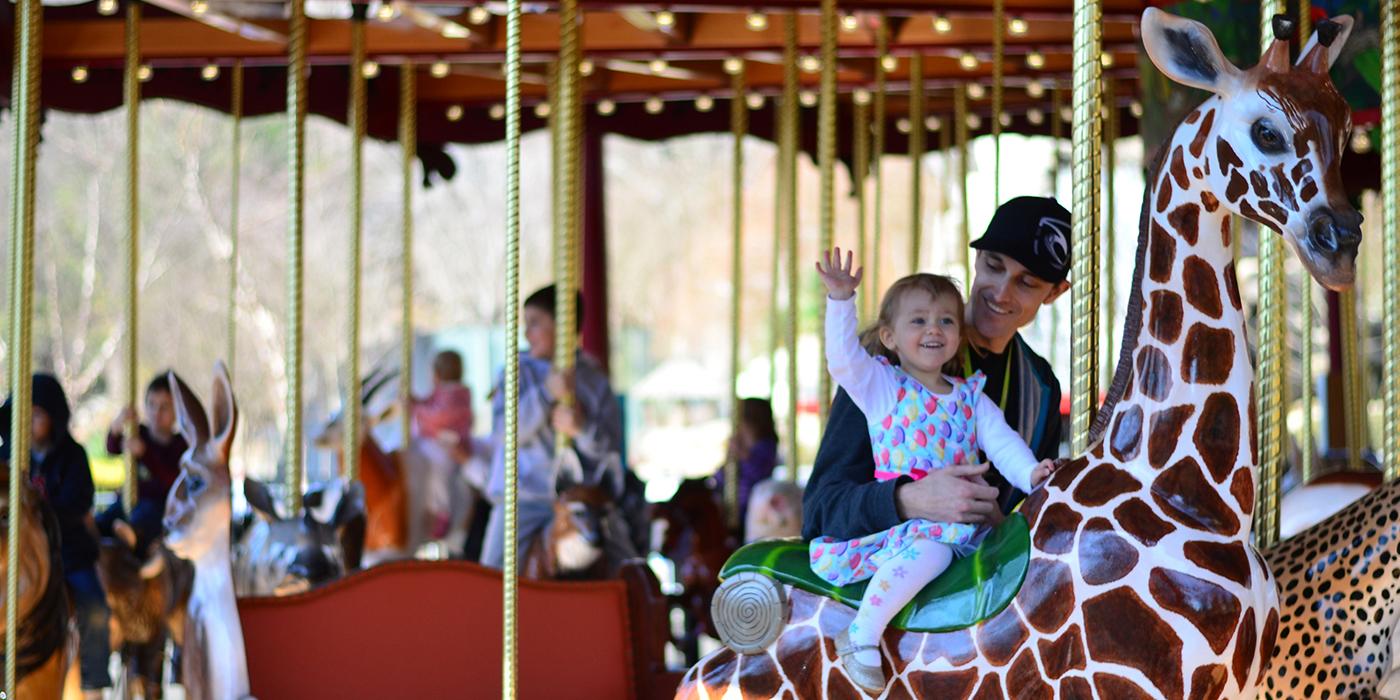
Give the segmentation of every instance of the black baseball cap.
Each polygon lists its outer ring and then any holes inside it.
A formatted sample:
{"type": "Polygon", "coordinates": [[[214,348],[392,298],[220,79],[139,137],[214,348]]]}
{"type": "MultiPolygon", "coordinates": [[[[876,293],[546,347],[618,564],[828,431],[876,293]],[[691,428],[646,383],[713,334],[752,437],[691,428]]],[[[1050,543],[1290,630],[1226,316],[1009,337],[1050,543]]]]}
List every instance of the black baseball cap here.
{"type": "Polygon", "coordinates": [[[1053,198],[1047,197],[1021,196],[1009,200],[998,207],[983,236],[970,244],[972,248],[1004,254],[1022,264],[1034,275],[1052,283],[1064,282],[1069,273],[1071,253],[1070,242],[1070,213],[1053,198]]]}

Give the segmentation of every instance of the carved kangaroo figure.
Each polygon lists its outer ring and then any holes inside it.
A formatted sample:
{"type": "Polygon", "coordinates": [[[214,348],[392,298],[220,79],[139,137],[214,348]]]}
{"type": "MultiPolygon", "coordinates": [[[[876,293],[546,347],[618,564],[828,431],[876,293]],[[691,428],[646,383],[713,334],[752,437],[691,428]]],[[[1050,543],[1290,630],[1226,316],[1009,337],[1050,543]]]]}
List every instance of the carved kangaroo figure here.
{"type": "Polygon", "coordinates": [[[195,575],[184,626],[182,670],[186,696],[192,700],[229,700],[251,697],[243,640],[232,583],[230,556],[231,483],[228,460],[237,422],[237,410],[225,365],[216,364],[211,399],[213,414],[211,423],[196,395],[172,372],[169,378],[181,431],[192,443],[182,459],[182,471],[168,497],[165,519],[166,545],[178,556],[194,563],[195,575]]]}

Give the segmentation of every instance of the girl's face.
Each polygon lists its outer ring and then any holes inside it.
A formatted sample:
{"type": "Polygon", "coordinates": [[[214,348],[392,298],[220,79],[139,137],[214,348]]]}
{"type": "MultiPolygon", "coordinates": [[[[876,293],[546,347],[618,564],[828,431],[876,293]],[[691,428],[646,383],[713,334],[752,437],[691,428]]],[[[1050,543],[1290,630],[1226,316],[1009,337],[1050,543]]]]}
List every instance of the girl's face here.
{"type": "Polygon", "coordinates": [[[45,410],[36,405],[32,408],[31,421],[31,440],[34,445],[46,445],[49,441],[52,435],[52,422],[50,417],[45,410]]]}
{"type": "Polygon", "coordinates": [[[895,352],[905,370],[930,375],[938,375],[946,363],[953,358],[959,347],[961,326],[957,301],[946,293],[936,298],[921,290],[909,290],[898,300],[896,313],[892,325],[883,326],[880,331],[880,338],[885,347],[895,352]]]}

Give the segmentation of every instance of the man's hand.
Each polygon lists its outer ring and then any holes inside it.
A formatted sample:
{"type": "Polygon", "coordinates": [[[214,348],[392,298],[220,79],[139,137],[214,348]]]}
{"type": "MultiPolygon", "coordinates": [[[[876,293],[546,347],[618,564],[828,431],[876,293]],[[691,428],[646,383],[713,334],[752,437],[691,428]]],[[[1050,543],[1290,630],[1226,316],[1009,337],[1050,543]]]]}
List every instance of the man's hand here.
{"type": "Polygon", "coordinates": [[[562,371],[551,371],[546,379],[546,389],[556,401],[562,401],[564,397],[573,395],[575,388],[575,373],[572,367],[562,371]]]}
{"type": "Polygon", "coordinates": [[[905,519],[920,518],[938,522],[977,523],[995,522],[1000,514],[997,504],[998,491],[981,480],[990,465],[984,463],[977,465],[959,465],[932,471],[922,479],[899,486],[896,490],[896,505],[900,517],[905,519]]]}

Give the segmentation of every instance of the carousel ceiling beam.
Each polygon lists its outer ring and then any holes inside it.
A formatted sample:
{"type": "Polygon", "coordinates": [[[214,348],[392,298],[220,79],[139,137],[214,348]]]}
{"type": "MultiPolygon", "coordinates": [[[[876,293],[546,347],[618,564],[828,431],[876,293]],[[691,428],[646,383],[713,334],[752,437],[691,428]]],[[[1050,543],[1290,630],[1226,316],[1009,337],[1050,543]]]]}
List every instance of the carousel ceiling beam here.
{"type": "MultiPolygon", "coordinates": [[[[819,4],[810,0],[705,0],[675,3],[657,2],[631,2],[627,0],[579,0],[580,8],[589,11],[629,8],[653,12],[667,10],[678,13],[757,12],[771,13],[792,12],[819,15],[819,4]]],[[[944,14],[951,18],[972,17],[992,18],[993,13],[989,2],[949,2],[945,0],[861,0],[857,6],[842,6],[841,11],[880,12],[896,14],[944,14]]],[[[1072,19],[1072,10],[1061,0],[1007,0],[1004,11],[1032,21],[1046,19],[1072,19]]],[[[1109,0],[1103,3],[1102,20],[1107,21],[1139,21],[1143,3],[1139,0],[1109,0]]],[[[557,0],[543,0],[529,3],[531,10],[554,11],[558,6],[557,0]]],[[[451,5],[474,5],[478,0],[434,0],[434,4],[451,5]]],[[[503,13],[505,5],[499,2],[488,2],[487,6],[503,13]]]]}
{"type": "Polygon", "coordinates": [[[456,19],[449,19],[423,9],[414,3],[401,0],[394,0],[391,5],[397,13],[416,26],[438,34],[444,38],[464,40],[473,47],[491,45],[491,37],[487,36],[490,25],[472,27],[465,16],[461,16],[456,19]]]}
{"type": "MultiPolygon", "coordinates": [[[[148,4],[178,14],[202,24],[250,41],[267,42],[284,48],[288,40],[286,34],[209,8],[208,3],[203,0],[144,0],[148,4]]],[[[142,22],[143,33],[148,23],[142,22]]]]}
{"type": "Polygon", "coordinates": [[[630,7],[617,10],[617,14],[628,23],[640,30],[657,34],[664,37],[668,46],[678,46],[688,44],[696,23],[703,20],[702,16],[692,13],[677,13],[670,9],[651,11],[630,7]],[[661,17],[669,17],[669,22],[663,22],[661,17]]]}

